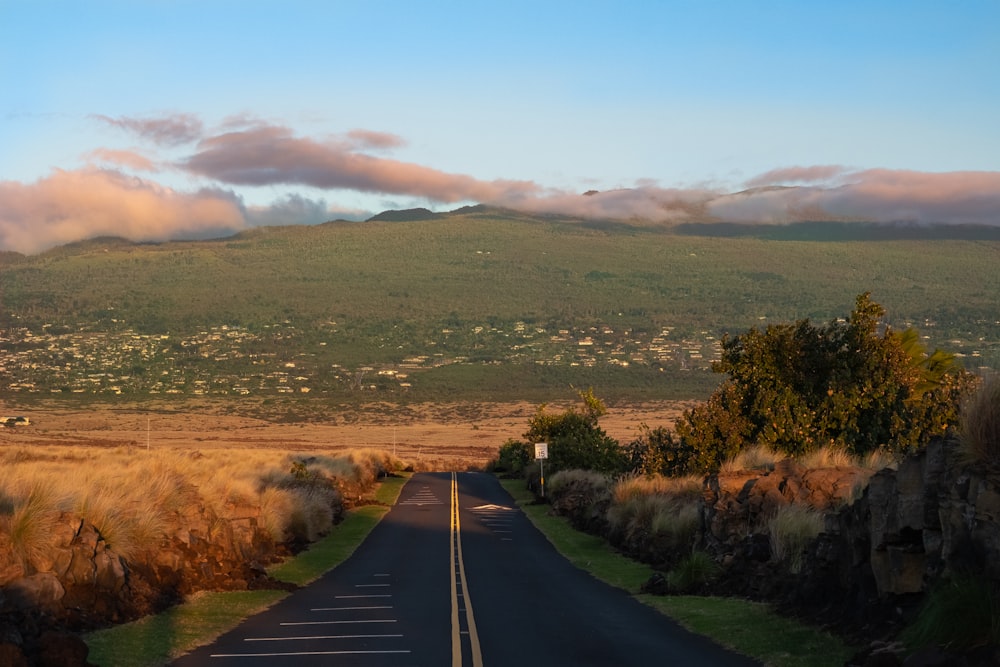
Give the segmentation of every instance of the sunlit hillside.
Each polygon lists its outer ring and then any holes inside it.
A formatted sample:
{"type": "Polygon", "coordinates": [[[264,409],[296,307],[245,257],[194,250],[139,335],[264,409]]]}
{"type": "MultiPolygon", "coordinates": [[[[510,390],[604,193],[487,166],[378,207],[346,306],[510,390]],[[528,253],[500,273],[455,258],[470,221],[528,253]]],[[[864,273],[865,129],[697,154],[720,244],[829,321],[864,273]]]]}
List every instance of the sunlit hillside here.
{"type": "Polygon", "coordinates": [[[475,206],[436,216],[398,213],[367,222],[260,228],[223,240],[142,244],[108,238],[67,245],[33,257],[6,253],[0,260],[2,290],[0,388],[5,396],[197,394],[274,396],[282,393],[347,399],[364,393],[367,399],[540,398],[573,385],[593,385],[608,398],[705,396],[718,379],[708,370],[723,334],[803,318],[823,321],[848,311],[858,293],[870,291],[896,329],[916,325],[929,345],[959,352],[969,366],[1000,366],[1000,317],[995,306],[1000,290],[1000,237],[987,229],[896,230],[830,225],[760,228],[705,226],[653,228],[561,218],[538,218],[475,206]]]}

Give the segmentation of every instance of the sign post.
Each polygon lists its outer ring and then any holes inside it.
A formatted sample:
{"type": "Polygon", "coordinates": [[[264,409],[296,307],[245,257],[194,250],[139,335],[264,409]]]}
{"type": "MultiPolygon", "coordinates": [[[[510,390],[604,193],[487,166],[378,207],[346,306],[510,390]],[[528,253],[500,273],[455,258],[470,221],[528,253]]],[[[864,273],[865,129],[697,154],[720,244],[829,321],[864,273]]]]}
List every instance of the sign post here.
{"type": "Polygon", "coordinates": [[[544,443],[535,443],[535,459],[539,461],[540,467],[540,494],[541,498],[545,499],[544,470],[544,460],[548,458],[548,444],[543,442],[544,443]]]}

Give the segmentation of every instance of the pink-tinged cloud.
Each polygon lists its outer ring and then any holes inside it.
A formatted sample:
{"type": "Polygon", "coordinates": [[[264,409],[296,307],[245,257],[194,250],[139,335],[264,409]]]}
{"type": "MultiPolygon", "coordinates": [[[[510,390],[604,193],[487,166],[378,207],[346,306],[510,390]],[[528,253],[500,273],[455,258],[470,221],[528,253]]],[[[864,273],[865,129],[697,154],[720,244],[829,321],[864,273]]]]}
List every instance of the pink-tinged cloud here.
{"type": "Polygon", "coordinates": [[[406,145],[405,140],[395,134],[361,129],[355,129],[347,132],[347,137],[359,148],[386,149],[401,147],[406,145]]]}
{"type": "Polygon", "coordinates": [[[158,145],[175,146],[196,141],[203,135],[203,124],[200,118],[193,114],[180,113],[161,117],[141,118],[124,116],[116,118],[103,115],[95,115],[94,117],[112,126],[137,135],[158,145]]]}
{"type": "Polygon", "coordinates": [[[670,189],[641,184],[636,188],[596,191],[583,195],[576,193],[547,193],[543,195],[502,200],[498,203],[520,211],[539,214],[553,214],[595,219],[642,221],[658,223],[680,222],[703,217],[703,206],[716,194],[710,191],[694,189],[670,189]]]}
{"type": "Polygon", "coordinates": [[[188,237],[218,236],[242,229],[246,226],[239,202],[231,193],[207,190],[194,193],[181,193],[138,178],[125,176],[119,172],[95,169],[84,169],[76,171],[56,170],[48,177],[31,184],[0,180],[0,249],[34,253],[53,246],[103,235],[121,236],[133,240],[163,240],[188,237]]]}
{"type": "Polygon", "coordinates": [[[534,195],[542,191],[539,186],[529,181],[498,180],[482,181],[466,175],[451,174],[416,164],[372,156],[358,152],[351,140],[320,141],[296,136],[287,128],[271,125],[261,126],[225,133],[203,139],[194,154],[176,164],[184,170],[228,184],[261,186],[268,185],[305,185],[323,189],[344,189],[364,192],[414,196],[445,203],[464,201],[492,202],[502,198],[534,195]]]}
{"type": "Polygon", "coordinates": [[[873,169],[840,175],[843,184],[835,187],[766,188],[720,197],[709,203],[708,211],[718,219],[735,222],[784,223],[807,220],[833,220],[895,223],[1000,225],[1000,172],[958,172],[932,173],[901,170],[873,169]]]}
{"type": "Polygon", "coordinates": [[[130,169],[137,171],[143,171],[152,172],[159,171],[156,165],[151,159],[140,153],[133,151],[102,148],[98,148],[87,153],[84,157],[90,161],[99,162],[130,169]]]}
{"type": "Polygon", "coordinates": [[[747,187],[752,188],[767,186],[784,185],[795,183],[828,183],[850,171],[846,167],[834,165],[798,166],[775,169],[759,175],[746,182],[747,187]]]}

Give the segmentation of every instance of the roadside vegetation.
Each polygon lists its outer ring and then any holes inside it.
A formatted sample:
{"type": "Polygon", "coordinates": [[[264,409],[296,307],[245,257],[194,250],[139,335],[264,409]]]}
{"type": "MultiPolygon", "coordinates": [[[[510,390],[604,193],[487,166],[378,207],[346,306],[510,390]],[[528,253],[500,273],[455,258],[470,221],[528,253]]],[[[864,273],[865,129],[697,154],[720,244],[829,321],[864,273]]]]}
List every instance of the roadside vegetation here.
{"type": "Polygon", "coordinates": [[[276,544],[287,542],[308,543],[327,533],[341,517],[346,505],[359,503],[371,494],[378,479],[407,465],[388,454],[369,450],[303,455],[264,449],[187,451],[148,451],[138,448],[103,449],[51,446],[0,451],[0,538],[10,543],[15,565],[26,575],[45,568],[46,560],[66,536],[59,527],[81,521],[92,524],[106,545],[128,561],[143,552],[154,552],[184,516],[205,511],[211,517],[222,518],[250,514],[276,544]]]}
{"type": "MultiPolygon", "coordinates": [[[[925,449],[932,439],[959,436],[966,458],[994,472],[998,469],[997,410],[1000,400],[995,377],[980,380],[947,352],[927,349],[915,329],[896,330],[884,323],[885,310],[866,293],[858,296],[851,315],[817,326],[807,319],[790,324],[776,324],[723,338],[721,358],[712,368],[725,377],[707,401],[684,412],[672,427],[641,425],[637,439],[628,443],[612,442],[598,425],[604,404],[589,390],[578,392],[582,405],[554,414],[540,407],[520,441],[512,438],[500,446],[491,469],[514,480],[540,496],[540,469],[532,443],[548,442],[546,504],[526,509],[538,522],[559,522],[590,534],[607,549],[612,546],[649,565],[645,585],[669,596],[658,603],[672,609],[680,607],[677,595],[711,593],[731,585],[719,580],[736,551],[744,550],[768,568],[742,571],[742,579],[755,570],[793,582],[803,573],[805,554],[825,528],[825,513],[854,503],[877,471],[896,466],[907,454],[925,449]],[[708,524],[726,510],[708,504],[719,500],[723,477],[733,479],[732,504],[740,490],[779,469],[799,486],[811,471],[822,471],[833,482],[820,494],[814,488],[796,500],[794,492],[763,486],[753,514],[745,516],[732,545],[719,550],[724,535],[708,524]],[[763,545],[750,539],[755,533],[764,539],[763,545]]],[[[994,610],[995,585],[961,586],[961,577],[932,591],[916,628],[902,635],[912,649],[931,643],[960,647],[975,646],[937,621],[939,615],[957,614],[955,598],[994,610]]],[[[972,632],[979,642],[997,641],[988,623],[972,632]]],[[[715,628],[716,636],[728,638],[732,628],[715,628]]],[[[712,600],[703,604],[739,604],[731,601],[712,600]]],[[[831,664],[843,664],[843,654],[831,664]]]]}
{"type": "MultiPolygon", "coordinates": [[[[535,503],[535,498],[518,480],[506,479],[501,482],[531,520],[569,561],[605,582],[624,589],[642,601],[674,619],[693,632],[707,636],[722,645],[776,667],[841,667],[854,651],[831,635],[780,616],[765,604],[735,599],[685,595],[659,596],[639,592],[642,587],[656,572],[652,567],[623,556],[600,537],[581,532],[572,527],[565,518],[552,515],[547,505],[535,503]]],[[[713,569],[715,565],[695,556],[690,569],[713,569]]],[[[700,570],[687,576],[704,576],[700,570]]]]}
{"type": "MultiPolygon", "coordinates": [[[[129,623],[89,633],[84,638],[90,650],[89,660],[95,664],[122,667],[158,667],[198,647],[210,642],[235,626],[244,619],[269,607],[287,595],[286,591],[276,590],[202,592],[194,595],[181,604],[158,614],[129,623]]],[[[378,504],[365,505],[348,510],[343,519],[330,533],[297,555],[269,568],[269,573],[278,580],[298,585],[306,585],[347,559],[396,500],[409,475],[384,477],[375,490],[373,501],[378,504]]]]}

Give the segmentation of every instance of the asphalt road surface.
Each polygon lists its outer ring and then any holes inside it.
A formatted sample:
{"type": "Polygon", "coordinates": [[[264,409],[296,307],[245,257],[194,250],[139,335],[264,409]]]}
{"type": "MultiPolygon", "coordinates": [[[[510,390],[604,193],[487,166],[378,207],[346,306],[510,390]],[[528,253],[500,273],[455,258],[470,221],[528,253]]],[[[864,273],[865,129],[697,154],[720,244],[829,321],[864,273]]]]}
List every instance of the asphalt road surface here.
{"type": "Polygon", "coordinates": [[[270,609],[247,620],[221,638],[172,663],[177,667],[252,667],[260,665],[301,666],[325,665],[455,667],[555,666],[750,665],[759,664],[690,633],[619,589],[606,585],[568,563],[534,527],[492,476],[478,473],[423,473],[414,475],[403,489],[397,503],[350,558],[309,586],[295,592],[270,609]]]}

